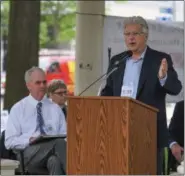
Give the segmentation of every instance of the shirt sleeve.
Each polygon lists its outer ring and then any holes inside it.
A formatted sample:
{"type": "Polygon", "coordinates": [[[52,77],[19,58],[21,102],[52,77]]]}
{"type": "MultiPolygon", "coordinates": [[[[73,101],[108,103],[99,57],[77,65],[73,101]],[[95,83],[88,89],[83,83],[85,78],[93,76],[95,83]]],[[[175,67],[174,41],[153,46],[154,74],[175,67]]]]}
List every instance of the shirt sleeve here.
{"type": "Polygon", "coordinates": [[[169,146],[170,150],[174,144],[177,144],[177,142],[173,141],[175,142],[171,142],[169,146]]]}
{"type": "Polygon", "coordinates": [[[29,145],[29,138],[27,134],[22,134],[21,132],[21,128],[19,120],[19,118],[18,118],[21,113],[20,108],[19,109],[18,105],[14,105],[11,110],[9,115],[5,132],[5,147],[8,149],[24,149],[25,147],[29,145]]]}
{"type": "Polygon", "coordinates": [[[62,134],[67,135],[67,127],[64,113],[63,112],[60,107],[58,107],[58,111],[59,121],[59,134],[62,134]]]}
{"type": "Polygon", "coordinates": [[[167,79],[167,74],[164,78],[160,79],[159,79],[161,87],[162,86],[164,86],[167,79]]]}

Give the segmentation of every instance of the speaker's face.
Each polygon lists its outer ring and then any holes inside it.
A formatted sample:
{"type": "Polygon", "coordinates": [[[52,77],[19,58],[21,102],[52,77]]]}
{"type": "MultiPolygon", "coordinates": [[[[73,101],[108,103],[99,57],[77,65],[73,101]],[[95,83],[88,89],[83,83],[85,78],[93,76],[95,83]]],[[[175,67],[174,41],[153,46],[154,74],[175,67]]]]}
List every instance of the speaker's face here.
{"type": "Polygon", "coordinates": [[[138,52],[141,51],[146,47],[147,37],[146,33],[143,32],[142,27],[141,25],[137,24],[129,24],[128,26],[127,24],[124,30],[124,37],[125,43],[129,51],[130,50],[134,52],[138,52]]]}

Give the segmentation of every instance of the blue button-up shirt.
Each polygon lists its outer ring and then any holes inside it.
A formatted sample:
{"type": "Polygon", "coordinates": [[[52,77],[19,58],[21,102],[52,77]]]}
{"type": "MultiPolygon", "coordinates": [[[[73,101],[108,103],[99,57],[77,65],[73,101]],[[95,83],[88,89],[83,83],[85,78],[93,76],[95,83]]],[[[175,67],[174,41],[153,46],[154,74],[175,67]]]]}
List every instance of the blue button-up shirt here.
{"type": "MultiPolygon", "coordinates": [[[[135,99],[136,98],[138,86],[139,80],[140,75],[143,62],[144,58],[147,48],[147,46],[141,55],[140,58],[136,60],[131,57],[127,59],[125,69],[123,80],[123,85],[126,86],[132,86],[133,88],[133,93],[131,97],[135,99]]],[[[164,85],[167,78],[167,74],[166,77],[162,79],[159,80],[162,87],[164,85]]]]}

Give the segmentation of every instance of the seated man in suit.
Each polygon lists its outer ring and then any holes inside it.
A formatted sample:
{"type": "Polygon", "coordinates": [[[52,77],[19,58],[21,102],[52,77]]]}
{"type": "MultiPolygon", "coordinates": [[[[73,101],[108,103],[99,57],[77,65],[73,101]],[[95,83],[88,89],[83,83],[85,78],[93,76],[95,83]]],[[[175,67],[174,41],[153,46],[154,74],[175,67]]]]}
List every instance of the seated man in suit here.
{"type": "Polygon", "coordinates": [[[66,100],[65,96],[67,95],[67,88],[66,84],[61,80],[56,79],[49,81],[47,92],[50,99],[51,97],[51,100],[60,106],[66,118],[67,114],[67,108],[65,102],[66,104],[66,100]]]}
{"type": "Polygon", "coordinates": [[[25,82],[30,94],[15,104],[11,109],[5,132],[5,147],[8,149],[19,150],[23,150],[25,166],[28,170],[28,173],[32,171],[36,168],[47,168],[50,174],[55,175],[60,175],[65,174],[66,170],[66,140],[59,138],[55,139],[51,139],[46,141],[34,144],[33,143],[36,138],[41,135],[60,135],[58,134],[66,135],[66,123],[65,118],[63,113],[58,105],[52,102],[45,96],[47,86],[46,76],[43,70],[37,67],[34,67],[25,72],[25,82]]]}
{"type": "Polygon", "coordinates": [[[171,152],[174,157],[174,159],[171,155],[170,158],[169,157],[171,163],[169,163],[173,169],[176,169],[176,161],[179,162],[181,161],[182,157],[182,153],[184,150],[184,100],[177,103],[175,107],[173,115],[169,126],[170,140],[170,146],[171,152]]]}

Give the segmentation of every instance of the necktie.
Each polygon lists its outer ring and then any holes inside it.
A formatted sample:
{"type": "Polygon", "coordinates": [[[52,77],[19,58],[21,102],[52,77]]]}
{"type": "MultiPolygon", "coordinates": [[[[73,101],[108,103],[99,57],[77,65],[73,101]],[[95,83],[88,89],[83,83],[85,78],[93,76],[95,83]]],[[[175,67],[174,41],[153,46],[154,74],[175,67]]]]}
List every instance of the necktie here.
{"type": "Polygon", "coordinates": [[[37,105],[37,121],[38,127],[40,131],[41,134],[45,134],[45,132],[43,128],[44,124],[44,122],[42,114],[42,104],[40,101],[37,105]]]}

